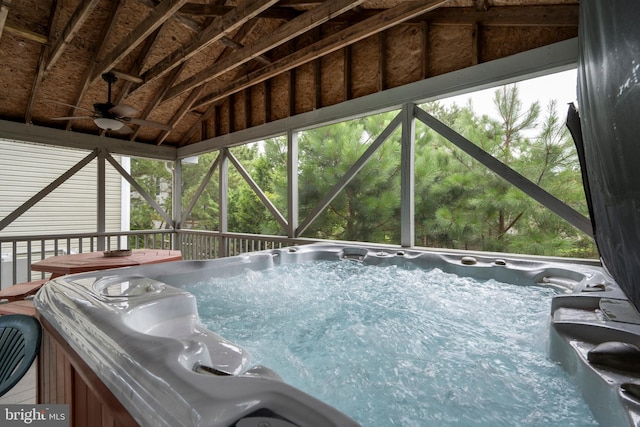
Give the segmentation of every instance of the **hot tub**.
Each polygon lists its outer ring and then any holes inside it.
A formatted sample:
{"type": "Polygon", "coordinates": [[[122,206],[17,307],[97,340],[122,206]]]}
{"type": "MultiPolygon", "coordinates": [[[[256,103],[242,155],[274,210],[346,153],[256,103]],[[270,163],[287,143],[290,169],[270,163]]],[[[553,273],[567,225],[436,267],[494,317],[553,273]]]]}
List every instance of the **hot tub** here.
{"type": "Polygon", "coordinates": [[[640,378],[637,347],[640,343],[640,318],[617,285],[598,266],[587,263],[570,263],[531,257],[405,250],[394,248],[316,244],[254,253],[208,261],[187,261],[74,275],[54,280],[41,290],[35,302],[46,333],[40,361],[39,399],[41,403],[71,403],[75,421],[98,425],[97,420],[116,416],[117,425],[272,426],[346,426],[359,424],[346,415],[317,399],[285,383],[277,372],[255,363],[244,349],[202,326],[194,296],[183,289],[190,284],[205,281],[212,277],[227,278],[274,267],[320,260],[357,262],[366,265],[435,269],[480,280],[492,279],[518,285],[538,285],[561,290],[551,303],[549,355],[573,375],[596,420],[602,425],[640,425],[640,378]],[[65,376],[58,372],[62,360],[65,376]],[[102,415],[92,418],[96,407],[102,415]]]}

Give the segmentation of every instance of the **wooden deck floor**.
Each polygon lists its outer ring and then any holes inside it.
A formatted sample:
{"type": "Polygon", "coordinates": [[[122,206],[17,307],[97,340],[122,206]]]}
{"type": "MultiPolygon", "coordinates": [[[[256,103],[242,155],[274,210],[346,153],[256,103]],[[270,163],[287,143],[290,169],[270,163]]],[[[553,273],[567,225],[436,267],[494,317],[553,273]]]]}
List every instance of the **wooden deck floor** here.
{"type": "Polygon", "coordinates": [[[36,404],[36,373],[37,359],[36,359],[27,373],[17,385],[6,394],[0,398],[0,405],[5,404],[36,404]]]}

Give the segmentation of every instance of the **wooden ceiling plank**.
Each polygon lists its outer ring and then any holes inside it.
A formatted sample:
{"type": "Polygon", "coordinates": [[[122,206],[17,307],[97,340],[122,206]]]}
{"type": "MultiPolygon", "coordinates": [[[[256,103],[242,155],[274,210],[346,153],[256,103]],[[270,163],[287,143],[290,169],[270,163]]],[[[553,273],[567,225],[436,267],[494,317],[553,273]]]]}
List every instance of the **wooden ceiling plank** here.
{"type": "Polygon", "coordinates": [[[104,58],[95,68],[91,81],[97,79],[100,75],[109,70],[113,67],[159,27],[189,0],[165,0],[156,7],[146,19],[126,36],[111,53],[104,58]]]}
{"type": "MultiPolygon", "coordinates": [[[[193,104],[198,98],[201,94],[204,88],[204,84],[194,89],[189,96],[181,106],[176,112],[171,120],[169,124],[173,127],[189,112],[190,108],[193,104]]],[[[166,139],[171,131],[162,131],[161,135],[157,138],[156,143],[157,145],[161,145],[166,139]]]]}
{"type": "MultiPolygon", "coordinates": [[[[151,113],[159,104],[167,90],[174,84],[184,68],[185,63],[182,63],[181,65],[173,69],[167,77],[164,83],[159,90],[155,92],[154,96],[147,105],[140,118],[147,119],[151,113]]],[[[163,26],[156,30],[154,34],[146,40],[145,44],[132,70],[138,73],[142,69],[155,42],[162,28],[164,28],[164,23],[163,26]]],[[[134,130],[129,139],[134,142],[140,131],[140,126],[134,124],[134,130]]],[[[132,82],[126,82],[122,92],[123,95],[128,94],[132,87],[132,82]]]]}
{"type": "MultiPolygon", "coordinates": [[[[138,75],[144,67],[152,49],[158,39],[160,33],[166,24],[164,24],[156,29],[145,41],[137,57],[128,74],[133,74],[138,75]]],[[[122,89],[115,98],[114,104],[120,104],[129,94],[134,84],[133,79],[125,79],[122,89]]],[[[101,135],[105,135],[106,131],[101,129],[101,135]]]]}
{"type": "Polygon", "coordinates": [[[464,7],[460,8],[446,7],[436,10],[424,18],[431,24],[444,25],[470,25],[477,23],[484,27],[493,26],[504,26],[525,27],[529,26],[544,27],[554,27],[573,26],[577,27],[578,23],[579,5],[566,4],[568,5],[547,5],[491,7],[487,10],[477,10],[473,7],[464,7]]]}
{"type": "MultiPolygon", "coordinates": [[[[229,12],[235,8],[232,6],[205,4],[200,4],[188,3],[179,10],[179,13],[187,15],[204,16],[221,16],[229,12]]],[[[272,7],[261,12],[258,16],[262,18],[290,20],[295,18],[303,13],[288,7],[272,7]]]]}
{"type": "Polygon", "coordinates": [[[314,7],[322,3],[321,1],[301,0],[282,0],[279,5],[281,6],[290,7],[314,7]]]}
{"type": "Polygon", "coordinates": [[[60,58],[66,48],[80,30],[95,8],[100,0],[83,0],[76,9],[59,37],[54,44],[50,51],[49,57],[44,71],[45,77],[53,68],[58,59],[60,58]]]}
{"type": "Polygon", "coordinates": [[[424,14],[445,4],[449,0],[430,0],[404,3],[379,13],[379,14],[332,34],[313,44],[300,49],[294,53],[258,70],[245,76],[240,76],[230,85],[214,93],[205,96],[196,102],[192,108],[196,108],[221,99],[233,93],[273,77],[288,70],[316,59],[375,34],[390,28],[395,25],[424,14]]]}
{"type": "Polygon", "coordinates": [[[378,64],[379,73],[378,84],[378,90],[382,91],[386,89],[387,75],[387,65],[386,60],[385,53],[387,38],[385,32],[378,32],[378,57],[379,55],[378,64]]]}
{"type": "Polygon", "coordinates": [[[367,0],[327,0],[316,7],[277,28],[269,36],[261,38],[256,43],[235,52],[225,60],[221,61],[185,80],[171,89],[164,101],[171,99],[179,95],[211,80],[284,43],[365,2],[367,0]]]}
{"type": "MultiPolygon", "coordinates": [[[[179,109],[170,122],[173,125],[183,118],[186,112],[190,111],[193,104],[198,98],[202,91],[197,91],[198,95],[194,96],[194,91],[192,93],[179,109]],[[179,114],[180,111],[184,111],[184,113],[179,114]],[[179,115],[178,119],[175,118],[179,115]]],[[[253,32],[255,28],[258,24],[257,20],[250,20],[236,33],[234,42],[241,44],[245,41],[246,37],[253,32]]],[[[217,58],[224,58],[232,53],[230,49],[224,49],[217,58]]],[[[207,113],[199,119],[203,122],[208,119],[207,113]]],[[[162,136],[162,142],[167,138],[168,132],[162,136]]],[[[189,136],[184,138],[190,138],[194,133],[188,132],[189,136]]],[[[198,128],[194,126],[190,129],[194,131],[198,128]]],[[[237,72],[245,74],[243,69],[237,72]]],[[[173,84],[167,86],[169,89],[173,84]]],[[[201,88],[205,87],[203,84],[201,88]]]]}
{"type": "MultiPolygon", "coordinates": [[[[148,117],[151,113],[160,103],[163,97],[166,92],[174,83],[180,74],[183,69],[185,65],[184,63],[179,66],[173,69],[170,73],[166,78],[163,85],[161,87],[154,95],[153,99],[149,103],[140,117],[140,118],[144,119],[148,119],[148,117]]],[[[137,138],[140,128],[140,126],[135,125],[136,129],[129,139],[133,141],[137,138]]]]}
{"type": "MultiPolygon", "coordinates": [[[[180,13],[175,13],[177,14],[172,15],[170,19],[177,22],[196,33],[200,32],[204,27],[198,22],[180,13]]],[[[159,0],[137,0],[138,2],[143,4],[151,8],[155,8],[160,2],[159,0]]],[[[194,2],[191,0],[190,3],[194,2]]]]}
{"type": "Polygon", "coordinates": [[[481,11],[485,11],[489,9],[490,5],[489,5],[487,0],[473,0],[474,6],[476,10],[481,11]]]}
{"type": "MultiPolygon", "coordinates": [[[[486,10],[478,10],[474,7],[443,7],[436,10],[423,17],[406,21],[405,23],[420,24],[420,20],[428,20],[430,24],[441,25],[471,25],[477,22],[483,26],[522,27],[530,26],[543,27],[577,27],[579,4],[552,4],[548,5],[499,6],[490,8],[486,10]]],[[[386,9],[360,9],[356,11],[350,12],[332,21],[335,23],[353,24],[372,17],[386,9]]]]}
{"type": "MultiPolygon", "coordinates": [[[[208,108],[202,115],[200,119],[201,126],[205,126],[207,121],[214,115],[216,108],[216,104],[212,103],[208,108]]],[[[182,146],[186,145],[191,138],[198,132],[198,126],[193,126],[186,132],[178,145],[182,146]]]]}
{"type": "Polygon", "coordinates": [[[0,38],[2,37],[2,33],[6,23],[12,0],[3,0],[0,4],[0,38]]]}
{"type": "Polygon", "coordinates": [[[47,36],[38,33],[30,30],[18,24],[10,22],[6,22],[4,29],[7,33],[11,33],[17,36],[39,44],[48,44],[49,40],[47,36]]]}
{"type": "MultiPolygon", "coordinates": [[[[77,92],[72,105],[79,105],[91,83],[91,77],[96,63],[104,54],[105,48],[110,35],[119,12],[122,0],[115,0],[112,4],[109,14],[102,27],[95,55],[90,65],[85,71],[81,79],[81,89],[77,92]]],[[[66,130],[70,130],[72,125],[72,121],[68,121],[66,125],[66,130]]],[[[68,116],[73,116],[75,112],[75,108],[71,108],[69,111],[68,116]]]]}
{"type": "Polygon", "coordinates": [[[476,23],[471,25],[472,42],[470,47],[471,61],[472,65],[477,65],[480,61],[481,38],[480,35],[480,25],[476,23]]]}
{"type": "MultiPolygon", "coordinates": [[[[239,43],[234,40],[227,37],[223,37],[220,41],[221,43],[225,44],[225,46],[229,47],[235,50],[237,50],[241,49],[245,47],[243,44],[239,43]]],[[[273,62],[269,58],[264,55],[260,55],[255,58],[255,60],[264,64],[269,64],[273,62]]]]}
{"type": "MultiPolygon", "coordinates": [[[[195,33],[199,33],[206,28],[206,25],[202,25],[197,21],[188,17],[181,13],[182,9],[170,18],[179,23],[195,33]]],[[[226,46],[233,47],[235,42],[227,36],[220,37],[220,42],[225,44],[226,46]]],[[[160,2],[157,0],[138,0],[140,3],[145,4],[150,7],[154,7],[160,2]]],[[[269,64],[272,62],[266,56],[262,55],[255,59],[265,64],[269,64]]],[[[189,3],[182,7],[183,8],[191,4],[206,4],[207,0],[201,0],[201,3],[197,3],[192,0],[190,0],[189,3]]],[[[240,49],[245,46],[236,43],[235,49],[240,49]]],[[[217,6],[220,7],[225,7],[229,8],[232,6],[217,6]]]]}
{"type": "Polygon", "coordinates": [[[421,46],[420,46],[422,54],[421,55],[423,59],[421,62],[421,75],[423,80],[429,77],[430,59],[430,25],[425,21],[423,21],[421,27],[422,25],[422,35],[421,46]]]}
{"type": "MultiPolygon", "coordinates": [[[[33,107],[34,107],[40,85],[44,77],[44,70],[50,47],[49,45],[43,44],[40,48],[40,52],[36,74],[33,82],[29,101],[25,113],[25,123],[29,124],[32,120],[33,107]]],[[[48,35],[44,37],[47,39],[52,35],[54,24],[57,20],[61,8],[58,8],[58,0],[53,0],[50,11],[47,26],[48,35]]]]}
{"type": "Polygon", "coordinates": [[[139,84],[143,82],[142,78],[139,77],[138,74],[133,74],[129,72],[123,70],[113,69],[111,71],[117,78],[128,81],[134,83],[139,84]]]}
{"type": "Polygon", "coordinates": [[[223,16],[216,20],[198,35],[191,43],[176,50],[145,72],[141,77],[148,83],[163,75],[178,65],[184,62],[214,42],[233,31],[239,28],[258,14],[279,1],[277,0],[251,0],[242,7],[237,7],[223,16]]]}

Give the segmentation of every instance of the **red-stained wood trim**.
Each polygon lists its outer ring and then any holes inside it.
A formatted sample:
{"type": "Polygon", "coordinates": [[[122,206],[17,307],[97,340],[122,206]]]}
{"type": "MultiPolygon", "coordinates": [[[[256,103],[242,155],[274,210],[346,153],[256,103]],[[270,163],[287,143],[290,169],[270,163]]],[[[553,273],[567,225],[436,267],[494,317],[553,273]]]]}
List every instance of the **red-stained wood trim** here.
{"type": "Polygon", "coordinates": [[[38,384],[38,403],[44,404],[49,403],[70,404],[70,427],[131,427],[139,425],[100,379],[52,326],[45,318],[38,314],[36,315],[43,328],[43,344],[39,355],[38,384]]]}

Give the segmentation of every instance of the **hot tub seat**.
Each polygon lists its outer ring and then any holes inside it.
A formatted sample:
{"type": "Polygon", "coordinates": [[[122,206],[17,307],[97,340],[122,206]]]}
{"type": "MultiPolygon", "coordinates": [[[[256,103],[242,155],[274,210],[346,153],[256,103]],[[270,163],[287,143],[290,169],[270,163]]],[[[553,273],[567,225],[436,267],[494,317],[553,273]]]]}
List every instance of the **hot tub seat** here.
{"type": "Polygon", "coordinates": [[[248,422],[238,423],[244,418],[266,422],[268,413],[275,420],[291,425],[354,426],[359,425],[335,409],[282,382],[278,375],[267,368],[252,365],[250,356],[246,351],[200,325],[194,296],[172,286],[138,275],[123,275],[101,274],[97,277],[70,276],[52,281],[37,297],[36,306],[39,312],[96,374],[140,425],[175,426],[215,426],[252,425],[248,422]]]}
{"type": "Polygon", "coordinates": [[[592,409],[595,418],[603,425],[635,426],[640,417],[640,394],[636,393],[640,379],[640,353],[638,349],[640,342],[640,315],[629,302],[617,285],[611,283],[598,291],[582,288],[571,294],[555,296],[552,303],[550,355],[552,359],[559,361],[570,374],[575,377],[585,399],[592,409]]]}

